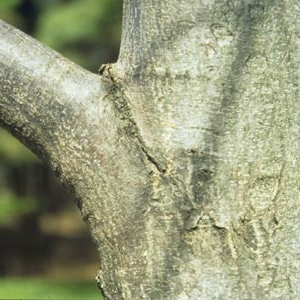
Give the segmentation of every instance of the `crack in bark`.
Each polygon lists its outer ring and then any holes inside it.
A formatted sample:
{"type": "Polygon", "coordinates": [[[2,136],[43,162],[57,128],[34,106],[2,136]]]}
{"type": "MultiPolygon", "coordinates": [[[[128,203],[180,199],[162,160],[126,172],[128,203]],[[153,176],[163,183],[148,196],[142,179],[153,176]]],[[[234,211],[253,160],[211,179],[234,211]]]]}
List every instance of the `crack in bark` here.
{"type": "Polygon", "coordinates": [[[284,160],[283,162],[278,176],[277,183],[276,191],[275,193],[272,200],[273,202],[277,202],[276,201],[278,198],[281,191],[282,182],[283,178],[283,174],[286,166],[286,162],[284,160]]]}
{"type": "Polygon", "coordinates": [[[141,144],[141,149],[146,156],[149,162],[151,162],[156,168],[159,172],[164,173],[166,172],[166,168],[164,163],[159,161],[158,160],[156,157],[155,159],[153,155],[149,153],[149,148],[146,148],[144,141],[142,139],[141,140],[139,135],[138,139],[141,144]]]}
{"type": "Polygon", "coordinates": [[[126,95],[124,85],[121,78],[117,74],[114,70],[113,64],[105,64],[100,66],[99,72],[103,81],[108,87],[108,95],[111,95],[113,102],[114,107],[118,113],[121,120],[124,124],[123,128],[126,134],[135,138],[142,152],[146,157],[147,161],[154,165],[154,166],[159,172],[164,173],[166,172],[166,161],[162,156],[157,153],[154,155],[142,137],[140,131],[136,122],[133,117],[128,98],[126,95]]]}

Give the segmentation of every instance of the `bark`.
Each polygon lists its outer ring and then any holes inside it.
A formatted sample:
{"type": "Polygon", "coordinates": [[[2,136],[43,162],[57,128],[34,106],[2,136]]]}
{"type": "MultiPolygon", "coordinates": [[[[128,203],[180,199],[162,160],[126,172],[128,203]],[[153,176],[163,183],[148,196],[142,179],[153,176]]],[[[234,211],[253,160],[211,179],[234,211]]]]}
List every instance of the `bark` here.
{"type": "Polygon", "coordinates": [[[197,1],[125,0],[121,52],[117,64],[101,66],[101,77],[88,73],[5,23],[0,23],[0,114],[1,124],[17,136],[55,170],[65,184],[76,194],[83,217],[89,226],[100,254],[101,266],[96,278],[106,299],[165,299],[176,300],[221,299],[298,299],[300,295],[299,283],[300,225],[298,202],[299,198],[299,137],[300,133],[299,110],[299,44],[300,12],[297,0],[273,1],[197,1]]]}

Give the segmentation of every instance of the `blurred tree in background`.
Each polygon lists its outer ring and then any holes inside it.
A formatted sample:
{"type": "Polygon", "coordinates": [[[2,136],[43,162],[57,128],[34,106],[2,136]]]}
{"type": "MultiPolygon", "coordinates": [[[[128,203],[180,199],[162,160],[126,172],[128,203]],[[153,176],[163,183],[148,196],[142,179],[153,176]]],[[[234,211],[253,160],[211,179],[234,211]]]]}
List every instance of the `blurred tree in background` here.
{"type": "MultiPolygon", "coordinates": [[[[118,55],[121,29],[122,0],[117,0],[0,0],[0,18],[13,25],[51,47],[70,59],[93,72],[96,72],[101,64],[116,61],[118,55]]],[[[46,212],[55,212],[64,207],[64,201],[69,198],[55,181],[48,171],[37,159],[34,155],[5,131],[0,128],[0,226],[15,223],[23,230],[34,232],[38,230],[38,224],[40,215],[46,212]]],[[[1,261],[0,263],[0,275],[1,271],[1,261]]]]}
{"type": "Polygon", "coordinates": [[[0,18],[12,24],[43,42],[75,62],[92,71],[97,71],[99,65],[105,62],[112,62],[116,60],[118,54],[121,28],[122,0],[14,0],[0,0],[0,18]]]}

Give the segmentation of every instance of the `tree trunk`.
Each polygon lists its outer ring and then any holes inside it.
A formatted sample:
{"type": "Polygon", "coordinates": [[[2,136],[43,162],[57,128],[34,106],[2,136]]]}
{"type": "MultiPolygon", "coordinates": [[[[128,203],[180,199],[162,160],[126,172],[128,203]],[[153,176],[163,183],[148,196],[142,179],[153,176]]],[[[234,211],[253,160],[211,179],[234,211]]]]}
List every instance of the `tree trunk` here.
{"type": "Polygon", "coordinates": [[[101,76],[90,74],[6,24],[0,22],[0,92],[0,122],[45,161],[77,197],[77,203],[91,231],[99,252],[101,266],[96,278],[106,299],[126,300],[143,299],[195,300],[204,299],[300,299],[300,260],[300,221],[298,204],[300,193],[299,137],[300,133],[299,68],[300,9],[297,0],[273,1],[244,0],[240,1],[125,0],[121,50],[118,63],[101,66],[101,76]]]}

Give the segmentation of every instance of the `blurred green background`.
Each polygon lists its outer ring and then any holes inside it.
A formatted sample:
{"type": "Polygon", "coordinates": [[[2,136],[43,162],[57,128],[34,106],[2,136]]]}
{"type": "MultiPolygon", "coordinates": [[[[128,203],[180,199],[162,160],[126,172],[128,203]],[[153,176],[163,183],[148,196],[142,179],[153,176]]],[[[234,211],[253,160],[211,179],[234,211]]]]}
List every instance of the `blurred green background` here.
{"type": "MultiPolygon", "coordinates": [[[[73,203],[72,198],[34,155],[4,130],[0,129],[0,299],[102,299],[94,281],[94,276],[98,268],[98,258],[89,234],[77,209],[73,203]]],[[[122,4],[122,0],[0,0],[0,18],[34,37],[90,71],[97,72],[101,64],[116,61],[120,44],[122,4]]]]}

